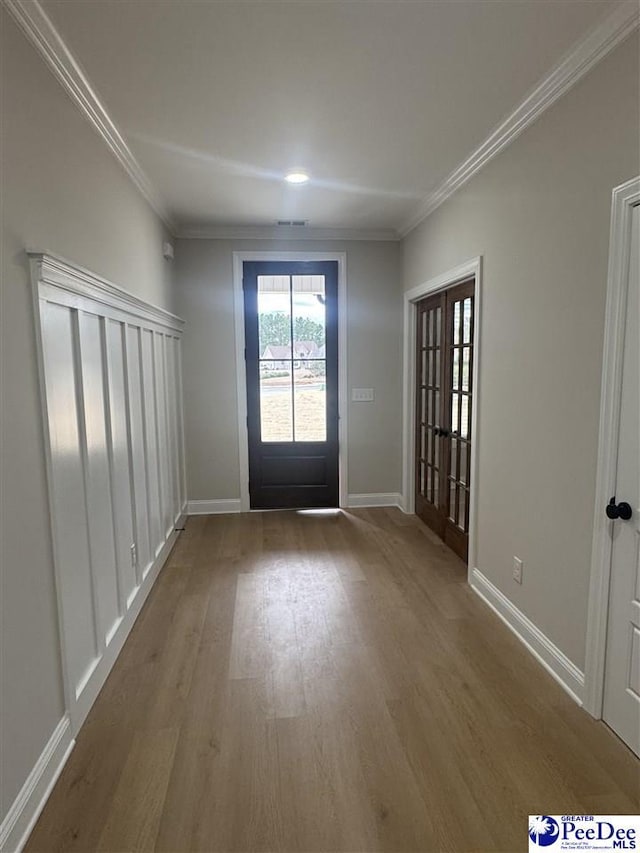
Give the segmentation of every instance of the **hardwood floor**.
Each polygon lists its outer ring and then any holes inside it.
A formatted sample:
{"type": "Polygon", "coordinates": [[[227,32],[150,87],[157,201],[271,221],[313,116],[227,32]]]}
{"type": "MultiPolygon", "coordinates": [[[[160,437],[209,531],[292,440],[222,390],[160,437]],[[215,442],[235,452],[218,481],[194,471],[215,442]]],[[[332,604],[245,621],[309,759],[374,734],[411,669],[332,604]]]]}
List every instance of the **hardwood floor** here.
{"type": "Polygon", "coordinates": [[[287,512],[190,518],[79,737],[76,746],[27,845],[27,851],[425,851],[526,851],[528,813],[637,813],[639,809],[639,762],[604,725],[580,710],[465,583],[466,568],[416,519],[394,510],[378,509],[328,515],[287,512]]]}

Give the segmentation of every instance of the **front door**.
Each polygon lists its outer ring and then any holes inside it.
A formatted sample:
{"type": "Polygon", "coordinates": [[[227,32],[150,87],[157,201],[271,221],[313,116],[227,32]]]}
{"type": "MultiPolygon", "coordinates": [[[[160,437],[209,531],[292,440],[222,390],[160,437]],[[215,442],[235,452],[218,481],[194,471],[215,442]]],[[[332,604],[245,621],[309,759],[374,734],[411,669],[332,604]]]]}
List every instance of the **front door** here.
{"type": "Polygon", "coordinates": [[[264,262],[244,262],[243,274],[245,325],[250,504],[252,509],[319,507],[338,507],[338,303],[337,298],[338,264],[334,261],[294,262],[264,262]]]}
{"type": "Polygon", "coordinates": [[[416,357],[415,496],[416,514],[428,525],[466,562],[468,555],[472,424],[474,318],[475,283],[472,279],[427,297],[417,303],[416,357]]]}
{"type": "Polygon", "coordinates": [[[640,342],[640,205],[633,208],[631,248],[627,299],[617,476],[615,495],[607,513],[611,518],[612,552],[603,718],[636,753],[640,756],[640,342]]]}

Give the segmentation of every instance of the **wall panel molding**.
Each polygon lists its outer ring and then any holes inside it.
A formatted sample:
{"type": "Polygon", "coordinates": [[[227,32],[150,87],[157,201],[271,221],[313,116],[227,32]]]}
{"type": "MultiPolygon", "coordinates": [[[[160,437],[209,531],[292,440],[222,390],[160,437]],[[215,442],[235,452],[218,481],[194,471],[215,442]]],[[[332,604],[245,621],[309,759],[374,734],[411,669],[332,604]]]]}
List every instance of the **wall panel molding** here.
{"type": "Polygon", "coordinates": [[[150,305],[91,272],[44,252],[30,252],[45,441],[45,449],[66,705],[74,738],[107,676],[175,540],[185,509],[180,352],[183,321],[166,311],[150,305]]]}
{"type": "Polygon", "coordinates": [[[28,249],[27,254],[31,260],[32,282],[36,276],[43,295],[50,294],[55,302],[77,308],[81,303],[74,297],[80,297],[91,301],[97,315],[104,308],[104,315],[113,319],[130,322],[132,318],[142,322],[137,325],[160,330],[170,330],[180,334],[184,327],[184,321],[170,312],[149,303],[121,288],[95,273],[56,254],[28,249]]]}

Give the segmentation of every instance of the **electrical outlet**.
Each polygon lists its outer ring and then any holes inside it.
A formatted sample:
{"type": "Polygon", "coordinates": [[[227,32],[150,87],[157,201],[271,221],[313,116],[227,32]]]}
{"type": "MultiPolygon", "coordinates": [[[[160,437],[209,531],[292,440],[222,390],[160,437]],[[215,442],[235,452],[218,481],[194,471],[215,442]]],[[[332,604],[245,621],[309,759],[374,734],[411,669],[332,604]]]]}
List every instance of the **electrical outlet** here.
{"type": "Polygon", "coordinates": [[[513,556],[513,580],[519,584],[522,584],[523,580],[523,562],[517,556],[513,556]]]}
{"type": "Polygon", "coordinates": [[[137,549],[135,543],[130,545],[131,561],[132,567],[135,568],[137,564],[137,549]]]}

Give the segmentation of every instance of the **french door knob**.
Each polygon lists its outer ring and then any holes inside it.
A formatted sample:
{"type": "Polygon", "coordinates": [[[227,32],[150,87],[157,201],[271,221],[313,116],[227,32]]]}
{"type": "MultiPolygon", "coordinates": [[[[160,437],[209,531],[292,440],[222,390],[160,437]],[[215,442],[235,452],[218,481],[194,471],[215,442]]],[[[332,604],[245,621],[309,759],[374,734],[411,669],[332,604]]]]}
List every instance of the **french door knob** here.
{"type": "Polygon", "coordinates": [[[620,519],[626,521],[631,519],[633,513],[632,508],[629,503],[623,501],[617,504],[615,496],[610,499],[605,511],[607,516],[611,520],[615,520],[620,519]]]}
{"type": "Polygon", "coordinates": [[[446,438],[450,436],[450,432],[448,429],[442,428],[440,430],[440,434],[441,436],[446,438]]]}

